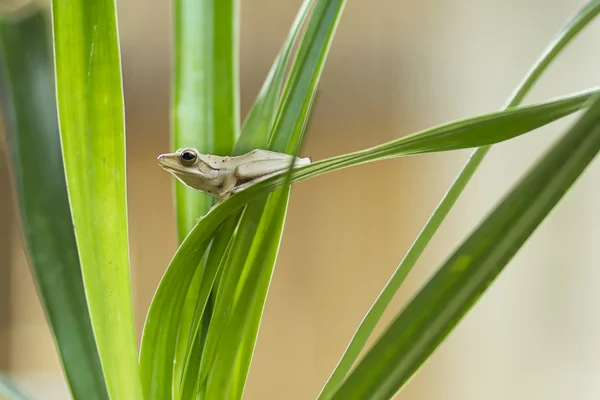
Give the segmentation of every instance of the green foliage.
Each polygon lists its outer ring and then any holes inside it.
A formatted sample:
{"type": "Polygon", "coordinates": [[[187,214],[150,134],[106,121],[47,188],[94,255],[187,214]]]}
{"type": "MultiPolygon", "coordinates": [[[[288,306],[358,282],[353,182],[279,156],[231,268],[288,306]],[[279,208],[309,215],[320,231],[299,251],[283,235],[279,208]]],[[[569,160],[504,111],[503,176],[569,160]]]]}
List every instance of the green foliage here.
{"type": "Polygon", "coordinates": [[[517,185],[486,219],[448,259],[434,276],[390,325],[332,398],[337,400],[362,399],[390,399],[407,382],[417,369],[435,349],[479,298],[583,172],[600,150],[600,96],[596,96],[592,106],[584,115],[521,180],[517,185]]]}
{"type": "Polygon", "coordinates": [[[86,295],[94,334],[109,395],[113,398],[140,399],[142,395],[137,357],[130,282],[125,169],[125,131],[121,71],[115,4],[110,0],[75,0],[67,2],[54,0],[52,4],[54,48],[60,133],[69,199],[86,295]]]}
{"type": "MultiPolygon", "coordinates": [[[[319,400],[330,398],[339,387],[355,362],[394,296],[414,266],[431,239],[446,217],[488,152],[490,147],[486,146],[475,150],[444,197],[434,211],[415,241],[362,321],[339,362],[319,395],[319,400]]],[[[590,3],[570,19],[563,30],[549,46],[524,79],[507,103],[507,108],[519,105],[529,91],[545,70],[566,46],[600,11],[600,1],[590,3]]]]}
{"type": "MultiPolygon", "coordinates": [[[[136,356],[129,274],[125,180],[125,138],[120,61],[114,0],[52,2],[58,109],[58,120],[41,14],[14,24],[4,21],[0,25],[0,54],[2,58],[3,106],[9,125],[9,145],[28,252],[74,398],[181,399],[242,398],[283,230],[291,183],[361,164],[397,157],[478,147],[359,328],[348,349],[320,395],[319,399],[389,399],[397,392],[465,314],[579,176],[600,149],[600,101],[596,89],[524,107],[516,107],[561,50],[600,12],[600,1],[589,2],[567,24],[520,85],[505,110],[452,122],[360,151],[321,160],[258,183],[209,210],[213,200],[176,182],[175,192],[179,246],[160,283],[146,317],[138,363],[136,356]],[[490,145],[519,136],[587,107],[588,111],[472,234],[398,316],[358,365],[355,361],[389,302],[487,153],[490,145]],[[37,102],[28,102],[28,93],[38,93],[37,102]],[[51,197],[34,196],[40,188],[51,197]]],[[[194,147],[205,153],[239,155],[257,147],[297,155],[302,143],[323,68],[346,1],[340,0],[305,0],[241,129],[239,113],[239,3],[235,0],[176,0],[174,4],[174,71],[172,93],[172,148],[194,147]]]]}
{"type": "MultiPolygon", "coordinates": [[[[174,0],[174,70],[172,90],[172,114],[173,128],[172,135],[173,149],[188,147],[197,148],[201,153],[224,155],[230,154],[237,138],[239,129],[238,25],[238,0],[174,0]]],[[[212,199],[208,196],[176,182],[176,200],[178,235],[180,242],[196,222],[197,218],[207,212],[212,204],[212,199]]]]}
{"type": "Polygon", "coordinates": [[[104,399],[108,398],[88,312],[66,188],[58,127],[50,43],[50,30],[47,13],[37,8],[15,20],[1,20],[0,25],[0,65],[3,106],[14,182],[16,186],[17,198],[28,254],[42,304],[50,325],[72,394],[75,398],[104,399]]]}
{"type": "MultiPolygon", "coordinates": [[[[239,127],[238,26],[239,2],[235,0],[175,0],[174,5],[174,70],[172,90],[172,149],[194,147],[203,153],[225,155],[230,154],[238,135],[239,127]]],[[[203,265],[196,269],[195,277],[189,287],[180,318],[174,358],[173,384],[176,399],[180,396],[179,388],[196,335],[193,327],[203,321],[196,321],[198,304],[210,305],[203,296],[207,270],[216,270],[215,266],[203,265]]],[[[213,203],[212,198],[202,193],[189,188],[176,181],[175,188],[178,240],[182,241],[201,215],[205,214],[213,203]]],[[[223,236],[230,236],[235,226],[232,220],[230,232],[222,232],[223,236]]]]}

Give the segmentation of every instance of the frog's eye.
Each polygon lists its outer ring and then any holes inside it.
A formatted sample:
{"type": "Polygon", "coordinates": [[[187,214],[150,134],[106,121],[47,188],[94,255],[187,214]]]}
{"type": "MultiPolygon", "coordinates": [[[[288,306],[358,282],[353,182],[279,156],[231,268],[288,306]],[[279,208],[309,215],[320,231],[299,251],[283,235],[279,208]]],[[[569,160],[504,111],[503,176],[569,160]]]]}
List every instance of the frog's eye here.
{"type": "Polygon", "coordinates": [[[186,150],[181,153],[181,159],[183,164],[187,166],[190,166],[196,162],[197,156],[195,152],[188,150],[186,150]]]}

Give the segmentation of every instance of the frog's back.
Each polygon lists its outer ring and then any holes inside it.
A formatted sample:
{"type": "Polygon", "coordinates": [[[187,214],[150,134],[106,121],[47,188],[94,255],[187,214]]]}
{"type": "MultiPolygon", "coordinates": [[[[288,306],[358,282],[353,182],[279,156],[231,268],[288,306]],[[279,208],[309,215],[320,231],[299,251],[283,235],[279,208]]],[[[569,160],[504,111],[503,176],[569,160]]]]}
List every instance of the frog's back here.
{"type": "Polygon", "coordinates": [[[233,171],[232,160],[236,157],[224,157],[213,155],[203,154],[199,154],[199,159],[204,162],[208,165],[213,169],[218,170],[229,170],[233,171]]]}

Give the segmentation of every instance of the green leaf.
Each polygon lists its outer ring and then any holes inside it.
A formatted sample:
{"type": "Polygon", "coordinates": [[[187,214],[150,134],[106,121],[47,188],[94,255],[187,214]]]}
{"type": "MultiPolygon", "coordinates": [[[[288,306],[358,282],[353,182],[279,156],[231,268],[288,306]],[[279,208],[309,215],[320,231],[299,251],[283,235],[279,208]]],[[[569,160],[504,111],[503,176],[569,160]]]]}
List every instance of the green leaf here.
{"type": "MultiPolygon", "coordinates": [[[[585,92],[541,103],[483,115],[449,123],[406,136],[402,138],[367,149],[314,162],[306,166],[296,168],[292,171],[290,182],[294,183],[335,171],[375,161],[412,155],[463,149],[496,143],[516,137],[543,126],[581,109],[586,108],[591,97],[600,93],[600,90],[590,90],[585,92]]],[[[198,240],[204,240],[207,228],[217,224],[237,210],[265,193],[271,192],[282,186],[285,179],[285,174],[272,177],[245,189],[210,210],[186,237],[186,247],[198,245],[198,240]]],[[[192,249],[183,249],[183,242],[178,251],[189,251],[192,249]]]]}
{"type": "MultiPolygon", "coordinates": [[[[174,69],[172,117],[173,125],[173,149],[188,147],[197,148],[201,153],[224,155],[229,155],[232,151],[239,129],[239,97],[238,49],[239,5],[237,0],[176,0],[174,4],[174,69]]],[[[198,218],[206,213],[213,203],[212,198],[198,191],[189,188],[177,181],[176,186],[177,220],[179,241],[183,240],[198,218]]]]}
{"type": "MultiPolygon", "coordinates": [[[[373,304],[361,323],[339,362],[319,396],[319,400],[329,399],[338,388],[360,354],[368,340],[394,296],[416,263],[431,239],[441,225],[488,152],[489,146],[475,150],[442,200],[436,208],[428,221],[382,291],[373,304]]],[[[507,108],[517,106],[550,64],[566,46],[600,11],[600,1],[594,1],[586,5],[583,9],[570,19],[556,39],[547,48],[507,103],[507,108]]]]}
{"type": "Polygon", "coordinates": [[[26,394],[20,389],[4,374],[0,374],[0,399],[7,400],[29,400],[32,398],[26,394]]]}
{"type": "Polygon", "coordinates": [[[316,3],[315,8],[310,18],[310,22],[305,32],[287,85],[285,89],[272,134],[269,148],[274,151],[285,152],[293,155],[302,141],[302,137],[321,74],[342,12],[345,5],[345,0],[321,0],[316,3]]]}
{"type": "Polygon", "coordinates": [[[600,150],[600,97],[597,96],[591,107],[578,122],[521,180],[509,194],[443,265],[434,276],[390,325],[332,398],[337,399],[390,399],[394,395],[450,332],[463,316],[469,310],[578,178],[600,150]]]}
{"type": "Polygon", "coordinates": [[[238,358],[240,354],[253,351],[257,332],[248,332],[248,326],[254,324],[250,317],[256,317],[259,322],[263,312],[256,314],[254,305],[259,302],[261,312],[264,305],[264,299],[259,299],[257,295],[267,293],[256,289],[263,287],[268,288],[279,246],[289,197],[289,188],[284,188],[269,196],[265,206],[258,208],[263,216],[257,229],[252,246],[245,262],[240,264],[243,268],[243,273],[239,276],[240,282],[235,289],[231,315],[225,328],[220,332],[224,336],[220,342],[219,350],[210,368],[207,388],[205,394],[207,398],[221,398],[240,399],[242,394],[249,366],[249,360],[238,358]],[[248,334],[253,335],[250,340],[246,339],[248,334]],[[235,361],[247,361],[240,365],[235,361]]]}
{"type": "Polygon", "coordinates": [[[142,393],[138,367],[130,283],[125,168],[125,134],[121,70],[115,4],[114,0],[74,0],[70,1],[52,0],[55,63],[60,132],[68,191],[83,279],[93,330],[110,398],[141,399],[142,393]]]}
{"type": "Polygon", "coordinates": [[[534,84],[540,78],[543,73],[560,53],[600,12],[600,0],[590,0],[577,12],[572,16],[554,39],[546,48],[544,52],[518,87],[508,104],[510,106],[514,106],[522,102],[524,98],[534,84]]]}
{"type": "MultiPolygon", "coordinates": [[[[239,128],[239,64],[238,49],[239,5],[237,0],[176,0],[174,4],[174,73],[172,99],[172,120],[173,124],[172,141],[173,150],[185,147],[194,147],[204,153],[226,155],[231,153],[239,128]]],[[[178,329],[177,346],[174,363],[174,389],[179,396],[179,387],[192,343],[189,336],[195,331],[189,325],[193,323],[196,306],[199,300],[202,268],[197,270],[197,277],[189,287],[178,329]]],[[[203,193],[190,188],[175,180],[175,190],[178,238],[180,243],[200,216],[204,215],[213,203],[213,199],[203,193]]]]}
{"type": "MultiPolygon", "coordinates": [[[[200,380],[202,385],[208,373],[206,397],[211,398],[220,392],[231,398],[241,398],[257,336],[265,300],[271,280],[286,213],[290,190],[286,188],[267,199],[261,198],[249,205],[240,224],[240,230],[245,226],[253,227],[256,232],[252,240],[240,246],[233,245],[231,252],[231,260],[235,260],[235,254],[241,254],[237,261],[227,262],[224,272],[225,279],[233,281],[235,289],[234,296],[229,293],[218,294],[224,301],[215,305],[215,316],[221,316],[219,322],[212,320],[208,335],[206,356],[202,361],[200,380]],[[270,226],[272,221],[274,229],[265,229],[264,226],[270,226]],[[225,304],[224,309],[219,308],[219,304],[225,304]],[[275,199],[281,199],[282,205],[275,199]]],[[[316,1],[284,91],[271,134],[269,150],[295,154],[301,142],[323,67],[345,1],[320,0],[316,1]]]]}
{"type": "MultiPolygon", "coordinates": [[[[298,182],[338,170],[376,161],[419,154],[456,150],[490,145],[516,137],[548,124],[587,106],[589,99],[600,92],[600,90],[595,89],[545,102],[482,115],[448,123],[419,132],[367,149],[314,162],[306,166],[294,169],[291,178],[292,183],[298,182]]],[[[284,179],[282,174],[256,184],[231,197],[215,208],[226,208],[225,212],[229,214],[239,207],[239,203],[245,204],[263,193],[270,192],[281,186],[284,179]]]]}
{"type": "MultiPolygon", "coordinates": [[[[256,148],[264,148],[266,144],[276,112],[276,108],[285,76],[285,71],[291,51],[301,25],[306,17],[311,1],[306,1],[294,23],[289,35],[272,67],[258,96],[246,119],[239,139],[236,143],[233,154],[241,154],[256,148]]],[[[180,347],[181,351],[178,351],[176,366],[176,380],[181,374],[177,370],[183,366],[187,369],[186,376],[183,380],[185,385],[188,389],[196,384],[200,361],[199,350],[201,338],[199,336],[200,322],[197,315],[204,315],[206,302],[197,300],[200,295],[199,282],[195,286],[193,282],[189,289],[190,293],[196,292],[196,297],[186,299],[184,311],[196,303],[194,322],[190,319],[191,327],[189,324],[181,325],[184,329],[180,329],[178,343],[185,341],[185,345],[180,347]]],[[[213,240],[213,245],[218,248],[222,247],[221,241],[233,242],[235,225],[230,223],[226,231],[222,230],[220,235],[213,240]]],[[[212,247],[209,254],[215,262],[217,257],[213,256],[212,247]]],[[[229,217],[238,221],[241,215],[229,217]]],[[[243,223],[239,230],[244,230],[243,223]]],[[[178,392],[176,398],[181,397],[178,392]]],[[[206,268],[215,267],[212,265],[206,268]]]]}
{"type": "MultiPolygon", "coordinates": [[[[267,193],[275,190],[283,184],[285,176],[279,175],[252,186],[211,209],[192,230],[181,244],[163,276],[149,310],[143,333],[140,358],[143,380],[150,383],[150,393],[157,393],[156,398],[161,398],[161,394],[170,395],[172,368],[165,364],[163,360],[173,358],[177,330],[168,321],[178,321],[187,290],[206,249],[217,229],[225,219],[250,202],[267,193]]],[[[359,152],[360,157],[347,159],[344,155],[316,162],[305,167],[294,169],[291,178],[292,183],[347,167],[377,160],[414,154],[470,147],[486,141],[494,142],[502,138],[507,139],[544,125],[586,106],[584,102],[597,92],[592,91],[536,105],[514,109],[506,112],[497,112],[440,126],[379,146],[359,152]],[[495,120],[502,128],[489,130],[495,120]],[[436,142],[435,138],[440,138],[439,147],[431,144],[436,142]]]]}
{"type": "Polygon", "coordinates": [[[171,398],[173,382],[173,367],[171,362],[174,358],[178,324],[186,294],[194,275],[202,260],[205,252],[213,237],[225,219],[229,214],[208,212],[207,216],[214,215],[210,218],[204,217],[201,224],[196,225],[177,250],[156,291],[145,321],[140,350],[140,363],[141,373],[147,395],[146,399],[160,399],[171,398]]]}
{"type": "MultiPolygon", "coordinates": [[[[263,123],[274,118],[276,105],[283,80],[287,60],[291,51],[291,46],[297,34],[299,25],[297,21],[284,47],[272,69],[246,121],[241,138],[236,145],[237,154],[259,147],[261,143],[267,136],[270,125],[263,123]],[[245,150],[242,142],[249,146],[245,150]]],[[[188,322],[182,322],[179,329],[178,346],[175,368],[175,382],[176,397],[186,396],[187,392],[179,392],[179,387],[184,368],[189,378],[183,378],[184,391],[195,385],[197,378],[194,373],[199,367],[199,359],[198,348],[200,340],[199,334],[201,317],[204,313],[206,289],[212,289],[212,284],[205,287],[202,279],[196,279],[196,283],[189,287],[190,294],[195,292],[196,296],[189,296],[184,301],[184,308],[196,307],[193,317],[189,317],[188,322]],[[188,328],[190,322],[192,326],[188,328]]],[[[180,18],[177,31],[182,39],[176,41],[181,46],[185,37],[189,37],[187,41],[188,45],[193,43],[193,28],[206,29],[192,23],[192,19],[197,18],[198,14],[190,13],[188,7],[183,12],[183,3],[176,8],[180,18]],[[186,31],[181,25],[185,19],[189,27],[186,31]]],[[[194,65],[189,59],[198,58],[198,66],[201,62],[209,63],[212,58],[201,53],[210,52],[209,45],[199,52],[194,49],[188,49],[192,54],[183,55],[179,62],[181,69],[188,67],[187,73],[190,78],[194,78],[194,65]]],[[[220,234],[213,242],[209,256],[213,261],[205,266],[207,270],[212,270],[219,265],[215,261],[218,257],[212,256],[212,250],[216,248],[222,248],[222,241],[229,242],[233,237],[234,224],[230,223],[223,227],[220,234]]],[[[204,90],[201,86],[195,93],[188,92],[187,103],[192,104],[196,101],[204,102],[204,90]]],[[[176,84],[182,92],[192,86],[194,80],[188,79],[189,85],[184,83],[183,79],[176,80],[176,84]]],[[[160,308],[164,300],[157,293],[150,309],[160,308]]],[[[192,125],[196,123],[193,119],[196,114],[193,107],[189,107],[188,119],[192,125]]],[[[233,39],[225,35],[217,35],[224,39],[220,46],[232,46],[235,45],[226,39],[233,39]]],[[[152,340],[151,327],[144,330],[144,342],[152,340]]],[[[169,347],[173,344],[161,342],[161,346],[169,347]]],[[[230,217],[235,221],[239,220],[239,215],[230,217]]],[[[205,13],[203,18],[211,18],[210,13],[205,13]]],[[[305,5],[302,18],[306,15],[307,9],[305,5]]],[[[207,120],[217,119],[210,115],[207,120]]],[[[212,37],[210,32],[203,37],[212,37]]],[[[183,77],[186,73],[182,72],[178,75],[183,77]]],[[[190,132],[197,128],[190,126],[190,132]]],[[[184,228],[180,233],[188,233],[184,228]]],[[[163,375],[167,372],[163,371],[158,375],[163,375]]],[[[142,345],[143,350],[149,346],[142,345]]],[[[211,26],[208,21],[206,25],[211,26]]],[[[175,130],[177,138],[177,127],[175,130]]],[[[170,337],[166,334],[164,338],[170,337]]]]}
{"type": "MultiPolygon", "coordinates": [[[[236,144],[234,154],[241,154],[255,148],[264,148],[272,127],[289,58],[300,28],[303,24],[308,14],[312,1],[306,1],[301,8],[286,40],[245,122],[240,138],[236,144]]],[[[250,246],[264,207],[264,200],[259,204],[250,205],[254,211],[247,210],[240,224],[236,235],[234,235],[235,224],[231,224],[214,240],[209,257],[215,260],[219,258],[214,256],[213,248],[222,248],[222,241],[226,241],[233,247],[244,250],[235,253],[242,256],[250,246]]],[[[194,343],[188,340],[187,351],[188,358],[184,362],[186,369],[185,386],[187,391],[193,387],[199,389],[197,373],[200,368],[200,361],[210,359],[214,353],[214,342],[218,335],[207,335],[207,345],[211,350],[208,357],[203,353],[199,342],[204,339],[199,337],[200,323],[199,317],[194,317],[195,323],[192,327],[190,335],[194,337],[194,343]]],[[[217,318],[210,325],[213,332],[220,332],[225,319],[223,317],[231,305],[229,301],[231,292],[237,283],[236,275],[230,271],[225,275],[229,281],[222,284],[217,299],[217,306],[220,310],[213,315],[217,318]]],[[[196,315],[203,315],[205,302],[199,302],[196,311],[196,315]]],[[[190,397],[189,392],[185,391],[183,398],[190,397]]],[[[229,217],[238,221],[240,215],[229,217]]],[[[238,264],[239,260],[233,262],[233,266],[238,264]]],[[[233,260],[237,258],[232,256],[233,260]]]]}
{"type": "MultiPolygon", "coordinates": [[[[346,167],[392,157],[458,148],[483,141],[520,135],[527,131],[546,124],[580,108],[585,107],[585,101],[598,92],[590,92],[531,106],[519,108],[505,112],[498,112],[453,123],[434,128],[370,149],[357,153],[361,156],[351,160],[341,156],[321,161],[292,171],[291,181],[298,181],[346,167]],[[496,121],[502,129],[490,130],[491,121],[496,121]],[[442,138],[438,147],[431,144],[432,138],[442,138]]],[[[177,320],[185,297],[182,293],[189,286],[194,274],[195,270],[216,230],[224,220],[242,207],[266,193],[273,191],[282,185],[285,177],[280,175],[257,184],[231,197],[211,210],[192,230],[178,249],[160,284],[150,308],[143,335],[141,356],[142,374],[146,373],[155,379],[148,379],[154,386],[159,385],[165,374],[171,374],[169,367],[161,365],[161,361],[172,356],[176,331],[170,328],[169,320],[177,320]],[[162,368],[160,372],[152,375],[152,369],[162,368]]],[[[201,356],[206,358],[206,350],[201,356]]]]}
{"type": "Polygon", "coordinates": [[[257,98],[246,119],[240,137],[236,143],[233,155],[243,154],[254,149],[267,149],[277,113],[285,76],[286,69],[289,67],[290,55],[297,41],[300,30],[305,23],[315,0],[305,0],[300,8],[288,35],[278,55],[273,64],[257,98]]]}
{"type": "Polygon", "coordinates": [[[88,312],[67,194],[59,136],[52,65],[50,30],[47,13],[36,7],[18,20],[4,19],[0,22],[0,73],[3,104],[11,163],[27,251],[41,301],[50,325],[73,398],[100,399],[108,398],[88,312]]]}
{"type": "MultiPolygon", "coordinates": [[[[221,226],[220,230],[215,236],[212,243],[209,255],[206,262],[198,288],[198,295],[195,303],[196,307],[190,327],[201,327],[203,323],[208,324],[212,315],[207,315],[206,313],[212,312],[212,307],[207,307],[209,301],[209,297],[229,252],[230,248],[230,243],[229,239],[239,220],[240,215],[234,215],[226,220],[221,226]]],[[[183,387],[178,398],[186,399],[195,397],[194,392],[197,383],[197,379],[204,342],[207,334],[201,335],[199,330],[189,336],[186,348],[186,356],[183,361],[184,365],[184,373],[177,384],[182,384],[183,387]]]]}

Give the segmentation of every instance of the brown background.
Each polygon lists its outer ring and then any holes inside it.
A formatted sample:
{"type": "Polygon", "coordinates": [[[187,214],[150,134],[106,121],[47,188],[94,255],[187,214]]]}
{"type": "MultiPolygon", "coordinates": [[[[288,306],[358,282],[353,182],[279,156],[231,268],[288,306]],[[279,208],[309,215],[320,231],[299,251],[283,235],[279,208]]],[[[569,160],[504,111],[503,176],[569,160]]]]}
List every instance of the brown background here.
{"type": "MultiPolygon", "coordinates": [[[[349,0],[324,73],[317,108],[303,153],[318,159],[374,145],[444,121],[499,109],[510,92],[568,16],[583,3],[579,1],[495,1],[465,0],[430,2],[388,0],[365,1],[349,0]]],[[[456,152],[380,162],[312,179],[294,186],[282,244],[245,397],[249,399],[314,399],[363,316],[470,152],[456,152]]],[[[597,211],[599,167],[596,163],[470,314],[402,393],[402,399],[562,399],[568,395],[578,399],[596,399],[600,393],[600,320],[597,314],[600,216],[597,211]]],[[[169,149],[170,3],[162,0],[119,0],[128,137],[128,173],[131,257],[138,335],[154,290],[176,247],[170,176],[156,165],[156,155],[169,149]]],[[[23,255],[11,204],[4,161],[0,166],[0,365],[39,399],[63,399],[67,394],[53,346],[23,255]]],[[[569,124],[565,121],[496,147],[411,276],[386,317],[386,322],[544,149],[569,124]]],[[[299,6],[299,0],[242,0],[241,75],[243,112],[253,100],[299,6]]],[[[596,50],[600,34],[597,24],[569,49],[531,96],[539,100],[598,84],[599,54],[596,50]]]]}

